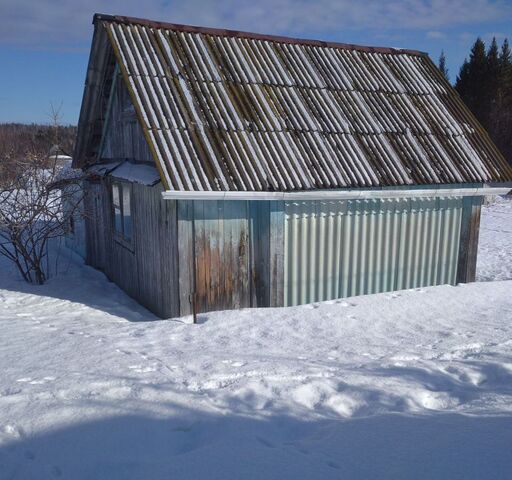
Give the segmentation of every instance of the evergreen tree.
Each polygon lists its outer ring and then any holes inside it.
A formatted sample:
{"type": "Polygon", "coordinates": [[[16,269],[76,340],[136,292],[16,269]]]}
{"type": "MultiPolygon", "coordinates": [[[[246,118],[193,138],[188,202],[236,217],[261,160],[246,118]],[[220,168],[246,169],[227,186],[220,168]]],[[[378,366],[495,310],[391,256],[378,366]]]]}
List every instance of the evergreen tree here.
{"type": "Polygon", "coordinates": [[[500,100],[502,96],[500,72],[499,50],[495,37],[493,39],[487,53],[487,69],[482,92],[482,102],[484,103],[485,117],[483,117],[482,122],[492,137],[496,136],[499,121],[500,111],[500,100]]]}
{"type": "Polygon", "coordinates": [[[506,66],[510,67],[512,62],[512,57],[510,48],[509,43],[507,38],[505,38],[502,45],[500,53],[499,60],[501,67],[506,66]]]}
{"type": "Polygon", "coordinates": [[[449,81],[449,72],[446,66],[446,58],[443,50],[442,49],[439,59],[438,67],[441,72],[446,80],[449,81]]]}
{"type": "Polygon", "coordinates": [[[493,39],[487,51],[484,43],[479,37],[472,46],[469,59],[465,59],[457,77],[455,87],[466,104],[490,135],[493,140],[512,165],[512,55],[508,41],[505,39],[500,51],[496,39],[493,39]]]}
{"type": "Polygon", "coordinates": [[[498,71],[499,83],[500,87],[498,92],[496,108],[497,114],[495,130],[493,137],[498,147],[509,161],[512,164],[512,56],[508,41],[509,40],[505,39],[501,48],[498,60],[499,67],[498,71]]]}
{"type": "Polygon", "coordinates": [[[488,106],[485,97],[485,89],[487,86],[487,57],[484,42],[478,37],[471,50],[469,62],[469,77],[471,80],[468,85],[468,95],[467,99],[468,105],[478,119],[486,126],[487,122],[487,116],[488,106]]]}
{"type": "Polygon", "coordinates": [[[463,99],[465,102],[467,97],[468,91],[468,87],[470,79],[469,76],[469,63],[466,57],[460,69],[459,74],[456,79],[455,88],[463,99]]]}

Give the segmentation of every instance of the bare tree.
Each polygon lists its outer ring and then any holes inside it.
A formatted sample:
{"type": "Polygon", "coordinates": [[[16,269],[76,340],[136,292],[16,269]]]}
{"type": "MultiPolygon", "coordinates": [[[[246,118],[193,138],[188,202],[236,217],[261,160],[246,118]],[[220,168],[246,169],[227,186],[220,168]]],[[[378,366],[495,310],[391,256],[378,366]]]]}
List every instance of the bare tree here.
{"type": "MultiPolygon", "coordinates": [[[[15,162],[8,175],[0,176],[0,253],[14,263],[24,279],[31,283],[42,284],[47,280],[49,273],[45,265],[47,259],[49,242],[53,239],[66,235],[74,218],[79,211],[82,201],[81,179],[79,175],[73,174],[71,169],[59,164],[58,156],[49,156],[47,152],[39,152],[32,150],[24,153],[24,159],[15,162]]],[[[54,141],[58,143],[58,132],[59,110],[52,107],[51,119],[54,130],[54,141]]]]}
{"type": "Polygon", "coordinates": [[[23,165],[18,165],[18,170],[13,179],[0,183],[0,254],[6,257],[14,263],[25,280],[31,283],[41,284],[46,281],[48,273],[44,263],[48,253],[49,240],[66,235],[73,218],[79,210],[82,199],[81,188],[81,177],[63,177],[63,169],[55,162],[49,166],[47,159],[42,159],[36,156],[30,156],[23,165]]]}

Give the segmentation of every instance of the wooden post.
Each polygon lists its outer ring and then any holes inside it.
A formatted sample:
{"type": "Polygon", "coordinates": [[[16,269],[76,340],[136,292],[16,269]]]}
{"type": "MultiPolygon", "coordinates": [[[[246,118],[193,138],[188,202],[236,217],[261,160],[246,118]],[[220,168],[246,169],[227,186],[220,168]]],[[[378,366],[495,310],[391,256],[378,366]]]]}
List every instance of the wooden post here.
{"type": "Polygon", "coordinates": [[[481,211],[482,197],[464,197],[463,202],[463,207],[461,223],[461,229],[457,269],[456,283],[466,283],[475,281],[476,277],[476,268],[480,220],[481,211]]]}
{"type": "Polygon", "coordinates": [[[195,229],[195,215],[194,208],[192,208],[192,221],[191,219],[192,227],[192,270],[191,274],[192,278],[192,305],[193,323],[197,325],[197,278],[196,280],[197,270],[196,248],[195,244],[196,240],[195,229]]]}
{"type": "Polygon", "coordinates": [[[179,299],[180,306],[179,313],[182,316],[192,314],[192,308],[193,304],[191,295],[194,293],[194,281],[192,273],[195,267],[194,256],[194,247],[192,231],[192,211],[194,207],[193,201],[187,200],[180,200],[177,202],[178,228],[178,243],[177,247],[178,251],[179,299]]]}

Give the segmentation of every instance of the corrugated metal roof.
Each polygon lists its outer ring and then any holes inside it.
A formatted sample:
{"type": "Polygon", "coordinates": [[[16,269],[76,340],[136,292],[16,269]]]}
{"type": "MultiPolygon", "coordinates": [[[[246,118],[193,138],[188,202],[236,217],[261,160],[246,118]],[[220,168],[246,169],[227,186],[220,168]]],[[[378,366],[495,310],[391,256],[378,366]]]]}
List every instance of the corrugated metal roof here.
{"type": "Polygon", "coordinates": [[[132,97],[148,142],[168,188],[176,190],[216,190],[285,191],[334,188],[512,181],[512,170],[482,128],[426,54],[416,51],[365,47],[159,23],[136,19],[97,15],[97,28],[105,28],[132,97]]]}

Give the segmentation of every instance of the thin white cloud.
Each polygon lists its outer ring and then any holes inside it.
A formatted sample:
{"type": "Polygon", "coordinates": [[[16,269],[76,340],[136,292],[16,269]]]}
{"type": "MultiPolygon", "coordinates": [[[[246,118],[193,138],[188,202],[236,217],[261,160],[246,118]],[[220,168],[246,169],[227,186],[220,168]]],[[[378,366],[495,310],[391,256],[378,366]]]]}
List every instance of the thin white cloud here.
{"type": "Polygon", "coordinates": [[[433,30],[435,31],[428,31],[426,34],[427,38],[434,40],[442,40],[446,39],[447,35],[443,32],[433,30]]]}
{"type": "Polygon", "coordinates": [[[484,35],[483,38],[485,42],[491,42],[493,38],[495,38],[497,42],[502,42],[505,38],[509,38],[509,35],[506,34],[502,32],[489,32],[484,35]]]}
{"type": "Polygon", "coordinates": [[[456,37],[458,37],[459,43],[465,45],[475,41],[476,37],[477,36],[473,33],[469,32],[462,32],[456,37]]]}
{"type": "Polygon", "coordinates": [[[40,47],[50,46],[73,49],[90,42],[92,13],[97,12],[136,16],[174,22],[271,33],[306,35],[310,32],[322,32],[334,34],[342,30],[384,32],[397,29],[420,30],[434,34],[448,28],[512,19],[512,5],[505,0],[394,0],[387,2],[376,0],[359,1],[347,0],[172,0],[111,0],[107,2],[100,0],[9,0],[10,6],[4,0],[0,6],[2,25],[0,32],[0,42],[21,46],[40,47]]]}

